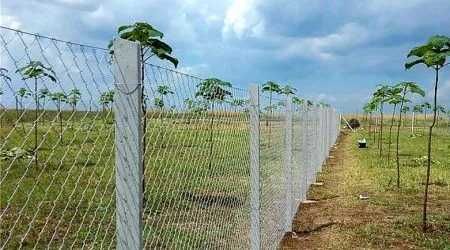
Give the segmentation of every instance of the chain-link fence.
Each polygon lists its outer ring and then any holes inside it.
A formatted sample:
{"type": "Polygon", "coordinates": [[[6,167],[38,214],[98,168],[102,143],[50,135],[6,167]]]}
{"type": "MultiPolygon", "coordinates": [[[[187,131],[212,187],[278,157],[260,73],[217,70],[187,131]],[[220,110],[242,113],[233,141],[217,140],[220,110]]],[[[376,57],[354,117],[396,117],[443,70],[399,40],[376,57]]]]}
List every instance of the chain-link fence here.
{"type": "Polygon", "coordinates": [[[114,44],[112,55],[109,50],[72,43],[6,28],[0,28],[1,81],[0,140],[0,249],[29,248],[84,248],[97,249],[212,248],[216,249],[253,248],[275,249],[285,232],[291,231],[291,221],[300,202],[305,199],[309,185],[313,182],[338,134],[338,118],[333,109],[292,102],[292,97],[259,92],[256,86],[249,91],[234,87],[217,79],[204,79],[140,61],[138,44],[118,39],[114,44]]]}

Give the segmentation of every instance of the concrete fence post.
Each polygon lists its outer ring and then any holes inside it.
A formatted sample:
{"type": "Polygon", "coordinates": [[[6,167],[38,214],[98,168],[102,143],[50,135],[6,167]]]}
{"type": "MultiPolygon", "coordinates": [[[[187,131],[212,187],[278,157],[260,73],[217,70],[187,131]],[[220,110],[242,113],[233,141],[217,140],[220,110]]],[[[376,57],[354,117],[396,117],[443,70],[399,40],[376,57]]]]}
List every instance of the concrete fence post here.
{"type": "Polygon", "coordinates": [[[285,193],[286,197],[285,202],[286,202],[285,206],[286,210],[285,225],[285,231],[288,232],[292,231],[292,206],[293,202],[292,193],[292,160],[293,146],[292,139],[293,133],[292,104],[292,97],[287,95],[285,106],[286,111],[285,116],[285,141],[284,139],[285,146],[284,148],[285,152],[284,165],[285,187],[285,193]]]}
{"type": "Polygon", "coordinates": [[[249,102],[250,128],[250,143],[249,141],[250,149],[250,186],[251,192],[250,196],[251,210],[251,223],[250,234],[251,250],[257,250],[261,249],[261,227],[260,223],[261,219],[260,211],[261,213],[260,180],[260,115],[259,92],[258,85],[251,85],[249,91],[250,98],[249,102]]]}
{"type": "Polygon", "coordinates": [[[142,236],[143,226],[142,218],[143,208],[143,171],[142,156],[143,152],[142,141],[143,132],[142,129],[142,100],[141,63],[139,58],[140,46],[138,43],[132,42],[119,38],[114,40],[113,45],[114,53],[113,64],[113,68],[115,83],[114,108],[115,122],[115,156],[116,178],[116,229],[117,249],[138,250],[143,249],[143,240],[142,236]]]}

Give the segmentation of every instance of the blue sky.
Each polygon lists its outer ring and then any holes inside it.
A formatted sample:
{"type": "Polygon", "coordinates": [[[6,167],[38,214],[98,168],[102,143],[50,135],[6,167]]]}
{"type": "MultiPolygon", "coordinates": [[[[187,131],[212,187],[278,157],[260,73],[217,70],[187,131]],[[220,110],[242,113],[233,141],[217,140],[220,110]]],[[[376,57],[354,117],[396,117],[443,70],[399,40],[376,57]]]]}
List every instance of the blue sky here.
{"type": "MultiPolygon", "coordinates": [[[[165,33],[165,39],[174,49],[174,53],[180,60],[179,70],[203,77],[215,76],[232,82],[236,86],[245,87],[252,83],[260,83],[271,80],[296,86],[299,95],[307,98],[329,102],[340,110],[351,112],[359,110],[377,84],[405,80],[418,81],[426,90],[431,90],[434,72],[421,66],[411,71],[405,71],[403,67],[406,55],[410,48],[424,43],[429,36],[435,34],[450,35],[450,1],[446,0],[378,0],[368,1],[358,0],[340,1],[234,0],[212,1],[186,0],[163,1],[149,0],[117,0],[113,1],[99,0],[31,0],[27,1],[1,0],[1,25],[82,43],[104,47],[115,32],[117,26],[138,21],[147,21],[165,33]]],[[[450,69],[445,69],[441,75],[439,102],[450,107],[450,69]]]]}

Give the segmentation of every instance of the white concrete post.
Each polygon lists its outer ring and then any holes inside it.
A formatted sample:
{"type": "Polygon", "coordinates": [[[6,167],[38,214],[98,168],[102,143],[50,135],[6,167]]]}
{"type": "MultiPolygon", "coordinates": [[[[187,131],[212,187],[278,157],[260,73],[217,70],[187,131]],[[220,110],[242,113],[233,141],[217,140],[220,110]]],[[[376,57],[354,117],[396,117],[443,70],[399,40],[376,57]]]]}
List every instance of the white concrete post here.
{"type": "Polygon", "coordinates": [[[260,223],[261,219],[260,210],[261,206],[260,195],[260,116],[259,93],[258,85],[251,85],[249,90],[250,98],[249,112],[250,118],[250,176],[251,192],[250,196],[251,210],[251,225],[250,232],[251,250],[257,250],[261,249],[261,227],[260,223]]]}
{"type": "Polygon", "coordinates": [[[141,63],[139,58],[140,46],[138,43],[132,42],[119,38],[114,40],[113,46],[114,52],[114,68],[115,86],[114,105],[115,123],[116,127],[115,132],[115,152],[116,182],[116,227],[117,249],[130,250],[141,250],[143,247],[143,240],[142,236],[143,228],[142,222],[143,206],[143,168],[142,159],[143,155],[142,138],[143,134],[142,127],[142,102],[141,63]]]}
{"type": "Polygon", "coordinates": [[[286,101],[285,126],[285,148],[284,146],[285,154],[284,164],[285,186],[285,193],[286,197],[285,202],[286,202],[285,207],[286,211],[285,224],[285,232],[292,232],[292,206],[293,202],[292,195],[292,153],[293,149],[292,140],[293,122],[292,115],[292,97],[287,95],[286,101]]]}

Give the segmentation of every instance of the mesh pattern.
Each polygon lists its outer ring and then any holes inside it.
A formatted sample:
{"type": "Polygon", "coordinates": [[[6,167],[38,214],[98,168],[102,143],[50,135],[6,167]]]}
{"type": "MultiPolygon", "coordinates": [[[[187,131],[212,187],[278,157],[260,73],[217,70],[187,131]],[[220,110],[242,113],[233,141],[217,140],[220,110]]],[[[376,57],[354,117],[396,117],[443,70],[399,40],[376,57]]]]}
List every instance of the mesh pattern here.
{"type": "Polygon", "coordinates": [[[6,29],[0,29],[0,52],[6,77],[2,77],[2,92],[0,119],[2,120],[0,147],[1,155],[1,208],[0,213],[1,235],[0,248],[17,248],[21,247],[42,248],[54,248],[65,246],[77,248],[88,246],[97,248],[111,244],[109,240],[114,234],[114,181],[113,154],[114,128],[109,104],[100,105],[99,100],[101,95],[111,89],[112,77],[109,67],[107,51],[6,29]],[[32,61],[40,61],[44,66],[53,70],[56,81],[45,77],[23,80],[24,75],[15,71],[27,65],[32,61]]]}
{"type": "Polygon", "coordinates": [[[197,95],[199,85],[203,80],[151,64],[146,64],[145,69],[146,76],[145,93],[147,97],[147,114],[145,168],[144,244],[146,248],[247,248],[249,241],[248,235],[249,229],[249,203],[248,199],[249,187],[248,115],[246,104],[248,97],[247,91],[235,88],[223,88],[228,94],[213,100],[197,95]]]}

